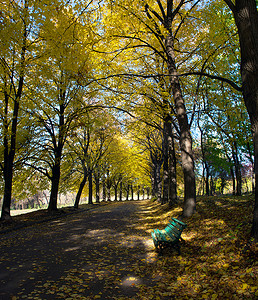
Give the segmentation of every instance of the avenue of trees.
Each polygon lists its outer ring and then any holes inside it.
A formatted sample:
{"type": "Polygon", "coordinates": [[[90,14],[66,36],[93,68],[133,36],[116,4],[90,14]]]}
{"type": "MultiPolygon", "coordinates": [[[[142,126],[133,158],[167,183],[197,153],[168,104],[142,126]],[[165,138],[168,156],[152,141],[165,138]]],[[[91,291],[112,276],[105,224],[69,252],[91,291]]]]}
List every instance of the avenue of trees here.
{"type": "Polygon", "coordinates": [[[182,217],[189,217],[196,212],[196,195],[211,195],[229,192],[239,196],[244,192],[253,192],[255,196],[252,236],[258,240],[258,37],[257,0],[209,0],[130,0],[69,1],[7,0],[0,3],[0,116],[1,120],[0,149],[0,176],[2,207],[1,220],[10,220],[11,200],[49,190],[48,208],[50,212],[57,211],[58,194],[70,192],[75,193],[74,206],[78,208],[83,191],[87,190],[88,202],[108,200],[136,199],[149,196],[163,204],[174,205],[182,195],[184,200],[182,217]]]}

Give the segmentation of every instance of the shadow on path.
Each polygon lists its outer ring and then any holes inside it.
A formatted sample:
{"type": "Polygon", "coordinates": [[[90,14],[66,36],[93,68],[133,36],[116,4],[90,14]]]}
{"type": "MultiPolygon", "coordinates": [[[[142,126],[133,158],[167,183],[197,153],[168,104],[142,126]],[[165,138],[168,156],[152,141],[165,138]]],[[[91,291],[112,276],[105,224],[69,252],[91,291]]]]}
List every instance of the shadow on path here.
{"type": "Polygon", "coordinates": [[[48,222],[39,224],[17,231],[1,235],[0,250],[0,299],[115,299],[144,299],[138,297],[137,293],[141,285],[153,286],[159,278],[152,275],[152,268],[156,262],[156,255],[150,234],[143,229],[139,229],[139,222],[144,201],[136,201],[132,202],[113,203],[93,211],[86,211],[48,222]]]}

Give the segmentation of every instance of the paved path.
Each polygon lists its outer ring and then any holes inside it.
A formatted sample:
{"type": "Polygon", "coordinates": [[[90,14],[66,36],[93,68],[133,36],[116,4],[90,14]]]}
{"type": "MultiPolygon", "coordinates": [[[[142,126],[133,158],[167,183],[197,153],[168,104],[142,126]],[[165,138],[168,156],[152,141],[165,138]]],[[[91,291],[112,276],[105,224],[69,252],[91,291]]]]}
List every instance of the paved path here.
{"type": "Polygon", "coordinates": [[[5,234],[0,235],[0,299],[95,299],[145,299],[137,295],[140,285],[155,285],[155,278],[151,278],[150,266],[155,263],[156,256],[150,235],[141,226],[140,220],[144,215],[145,201],[132,201],[134,202],[114,203],[89,212],[82,212],[64,217],[60,219],[40,224],[5,234]]]}

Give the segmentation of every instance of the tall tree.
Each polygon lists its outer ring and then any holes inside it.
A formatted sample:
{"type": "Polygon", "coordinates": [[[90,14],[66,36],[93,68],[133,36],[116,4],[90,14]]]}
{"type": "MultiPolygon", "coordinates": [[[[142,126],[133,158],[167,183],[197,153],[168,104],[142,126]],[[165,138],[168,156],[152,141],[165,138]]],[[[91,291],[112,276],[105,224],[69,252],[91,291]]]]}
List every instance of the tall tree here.
{"type": "Polygon", "coordinates": [[[49,7],[51,14],[47,15],[48,22],[41,31],[41,59],[35,72],[36,77],[34,80],[34,94],[37,101],[31,103],[31,114],[37,119],[38,125],[38,134],[35,138],[35,150],[30,165],[47,176],[51,183],[51,189],[48,210],[53,211],[57,210],[57,205],[58,193],[61,175],[61,167],[64,147],[66,143],[68,134],[79,115],[86,111],[92,98],[89,91],[86,87],[91,67],[89,61],[88,45],[89,39],[85,43],[85,38],[88,33],[80,19],[76,16],[75,12],[61,5],[59,9],[54,6],[49,7]]]}
{"type": "Polygon", "coordinates": [[[235,0],[234,2],[230,0],[224,0],[232,12],[237,26],[240,45],[241,59],[241,67],[242,89],[243,96],[250,119],[253,133],[254,153],[255,190],[255,203],[252,230],[252,235],[258,242],[258,17],[257,4],[255,0],[235,0]]]}
{"type": "Polygon", "coordinates": [[[180,23],[176,29],[174,25],[175,20],[180,10],[186,1],[182,0],[177,4],[172,0],[166,0],[166,9],[159,0],[156,1],[159,8],[159,12],[151,7],[146,2],[145,7],[146,14],[155,25],[158,38],[163,40],[167,66],[173,96],[175,103],[175,108],[180,130],[180,142],[182,165],[184,176],[184,200],[183,217],[189,217],[196,211],[196,189],[193,154],[192,149],[192,140],[189,123],[186,111],[185,103],[179,78],[178,70],[176,65],[175,42],[175,36],[181,25],[180,23]],[[162,34],[157,23],[158,21],[166,31],[166,33],[162,34]]]}
{"type": "MultiPolygon", "coordinates": [[[[1,219],[6,220],[10,219],[10,208],[12,196],[12,192],[15,156],[17,149],[17,142],[20,129],[21,113],[21,108],[26,109],[24,93],[24,88],[26,77],[29,71],[29,64],[33,56],[32,48],[35,46],[34,36],[38,30],[35,26],[36,21],[33,15],[35,8],[32,2],[28,0],[23,1],[6,1],[0,4],[1,13],[0,34],[1,43],[0,48],[0,72],[1,106],[0,110],[1,118],[1,132],[3,148],[3,159],[0,163],[1,170],[3,171],[4,185],[4,193],[1,219]]],[[[23,111],[23,118],[25,116],[23,111]]]]}

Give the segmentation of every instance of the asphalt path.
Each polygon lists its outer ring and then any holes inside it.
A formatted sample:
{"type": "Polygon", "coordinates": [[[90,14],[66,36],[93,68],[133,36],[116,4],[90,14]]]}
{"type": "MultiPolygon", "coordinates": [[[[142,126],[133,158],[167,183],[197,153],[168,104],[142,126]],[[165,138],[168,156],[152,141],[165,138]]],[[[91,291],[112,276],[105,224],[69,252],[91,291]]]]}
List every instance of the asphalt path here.
{"type": "Polygon", "coordinates": [[[147,201],[130,201],[121,203],[112,203],[108,205],[99,207],[91,211],[84,211],[57,219],[0,235],[0,299],[77,299],[146,299],[139,295],[139,290],[142,285],[154,285],[157,278],[153,278],[151,272],[151,265],[155,264],[156,256],[151,237],[142,225],[147,201]]]}

